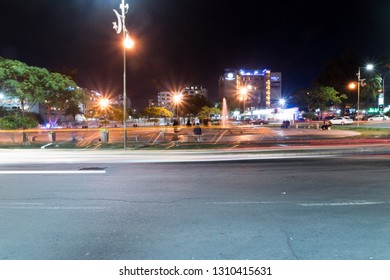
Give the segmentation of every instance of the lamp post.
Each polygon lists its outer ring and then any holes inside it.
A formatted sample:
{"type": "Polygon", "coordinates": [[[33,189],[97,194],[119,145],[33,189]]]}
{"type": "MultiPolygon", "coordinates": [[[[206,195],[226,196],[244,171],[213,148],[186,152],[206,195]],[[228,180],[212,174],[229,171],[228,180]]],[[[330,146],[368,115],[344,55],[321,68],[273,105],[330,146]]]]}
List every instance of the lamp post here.
{"type": "Polygon", "coordinates": [[[361,83],[360,76],[360,71],[361,67],[358,68],[357,78],[358,76],[357,89],[357,96],[358,94],[357,103],[357,115],[356,113],[357,119],[357,126],[360,126],[360,120],[359,122],[360,116],[359,117],[360,103],[360,81],[361,83]]]}
{"type": "MultiPolygon", "coordinates": [[[[357,126],[360,126],[360,119],[359,115],[360,107],[360,87],[365,85],[363,83],[365,79],[361,79],[361,68],[363,67],[358,67],[358,71],[357,76],[358,77],[357,84],[357,92],[358,96],[357,101],[357,126]]],[[[366,70],[372,70],[374,66],[372,65],[374,64],[369,64],[365,66],[366,70]]]]}
{"type": "Polygon", "coordinates": [[[248,88],[244,87],[240,88],[240,99],[244,100],[243,101],[243,116],[245,113],[245,103],[246,97],[248,93],[248,88]]]}
{"type": "Polygon", "coordinates": [[[129,5],[125,4],[125,0],[122,0],[122,3],[120,4],[121,14],[118,13],[115,9],[113,10],[117,17],[117,22],[113,22],[113,29],[115,29],[118,34],[122,33],[123,39],[123,135],[123,141],[124,149],[126,149],[126,142],[127,138],[126,133],[126,102],[127,98],[126,93],[126,48],[130,48],[133,47],[134,43],[131,39],[126,28],[125,23],[125,16],[129,9],[129,5]]]}
{"type": "Polygon", "coordinates": [[[390,73],[390,70],[389,70],[383,75],[382,80],[382,90],[380,94],[379,93],[378,101],[379,113],[382,113],[384,108],[385,92],[385,80],[386,76],[390,73]]]}
{"type": "Polygon", "coordinates": [[[178,110],[179,112],[178,108],[181,101],[182,97],[180,93],[176,94],[173,97],[173,101],[175,105],[176,109],[176,112],[177,118],[180,124],[179,118],[179,114],[178,110]]]}
{"type": "Polygon", "coordinates": [[[282,109],[284,109],[284,108],[286,104],[286,100],[284,98],[280,98],[278,101],[278,102],[282,109]]]}
{"type": "Polygon", "coordinates": [[[101,99],[100,100],[99,102],[101,110],[102,111],[104,112],[104,125],[106,128],[107,122],[107,109],[109,105],[109,100],[105,98],[101,99]]]}

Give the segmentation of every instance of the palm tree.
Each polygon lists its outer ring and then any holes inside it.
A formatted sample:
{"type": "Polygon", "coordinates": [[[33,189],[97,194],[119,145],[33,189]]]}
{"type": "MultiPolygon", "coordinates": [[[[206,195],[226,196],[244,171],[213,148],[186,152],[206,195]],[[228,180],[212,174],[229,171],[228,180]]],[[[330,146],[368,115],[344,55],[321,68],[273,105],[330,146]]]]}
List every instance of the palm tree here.
{"type": "Polygon", "coordinates": [[[382,88],[382,78],[380,75],[376,74],[365,80],[365,83],[362,92],[362,98],[363,104],[364,104],[369,107],[376,107],[377,105],[378,94],[382,88]]]}

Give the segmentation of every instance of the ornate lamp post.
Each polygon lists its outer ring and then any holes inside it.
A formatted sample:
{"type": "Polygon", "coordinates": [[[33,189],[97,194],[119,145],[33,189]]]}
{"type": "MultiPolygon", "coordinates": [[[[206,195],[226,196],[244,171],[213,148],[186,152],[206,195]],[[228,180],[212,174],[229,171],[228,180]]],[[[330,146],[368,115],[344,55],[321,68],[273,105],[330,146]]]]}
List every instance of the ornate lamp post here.
{"type": "MultiPolygon", "coordinates": [[[[361,79],[361,68],[363,67],[359,67],[358,69],[357,78],[358,76],[357,85],[357,92],[358,96],[357,105],[357,126],[361,125],[360,124],[360,117],[359,113],[360,109],[360,87],[365,85],[364,82],[365,79],[361,79]]],[[[373,70],[373,64],[370,64],[366,65],[365,69],[370,71],[373,70]]]]}
{"type": "Polygon", "coordinates": [[[117,17],[117,22],[113,22],[113,29],[115,29],[118,34],[122,33],[123,39],[123,95],[123,134],[124,132],[123,141],[124,149],[126,149],[126,142],[127,138],[126,133],[126,120],[127,116],[126,111],[126,99],[127,101],[126,92],[126,49],[133,47],[134,43],[131,39],[126,28],[125,23],[125,16],[129,9],[129,5],[125,4],[125,0],[122,0],[122,3],[120,4],[121,14],[118,13],[115,9],[113,10],[117,17]]]}

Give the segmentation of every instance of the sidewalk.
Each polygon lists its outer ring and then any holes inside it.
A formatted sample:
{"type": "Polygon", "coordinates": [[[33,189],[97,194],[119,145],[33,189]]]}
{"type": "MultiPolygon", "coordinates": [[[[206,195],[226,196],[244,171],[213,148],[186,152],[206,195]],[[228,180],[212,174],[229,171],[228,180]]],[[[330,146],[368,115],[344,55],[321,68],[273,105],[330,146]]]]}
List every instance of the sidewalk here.
{"type": "MultiPolygon", "coordinates": [[[[190,128],[182,127],[180,132],[175,134],[172,128],[163,128],[159,127],[143,129],[137,128],[128,128],[126,148],[130,150],[145,150],[150,149],[154,150],[193,149],[228,149],[251,148],[274,148],[278,149],[282,147],[325,146],[323,145],[342,146],[365,144],[382,144],[389,145],[388,138],[366,138],[356,137],[360,133],[349,130],[324,130],[309,128],[297,128],[293,127],[285,129],[279,127],[257,126],[239,126],[230,128],[207,127],[202,128],[203,134],[200,143],[195,141],[193,137],[188,136],[193,134],[190,128]]],[[[110,129],[109,134],[109,139],[107,143],[101,141],[98,129],[90,129],[68,130],[56,130],[57,137],[55,141],[51,143],[47,130],[27,131],[30,140],[27,144],[23,144],[22,131],[0,132],[0,148],[59,149],[123,149],[123,129],[110,129]]]]}

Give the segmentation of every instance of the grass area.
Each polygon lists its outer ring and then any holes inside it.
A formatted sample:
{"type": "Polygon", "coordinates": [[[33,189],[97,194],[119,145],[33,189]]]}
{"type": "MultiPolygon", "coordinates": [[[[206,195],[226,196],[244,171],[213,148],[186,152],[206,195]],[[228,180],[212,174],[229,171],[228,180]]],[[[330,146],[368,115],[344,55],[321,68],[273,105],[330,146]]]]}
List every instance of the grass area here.
{"type": "Polygon", "coordinates": [[[345,130],[358,132],[361,134],[357,136],[354,137],[361,137],[359,138],[370,137],[381,137],[385,138],[390,137],[390,129],[388,128],[379,128],[360,126],[334,126],[336,125],[332,126],[332,130],[345,130]]]}

